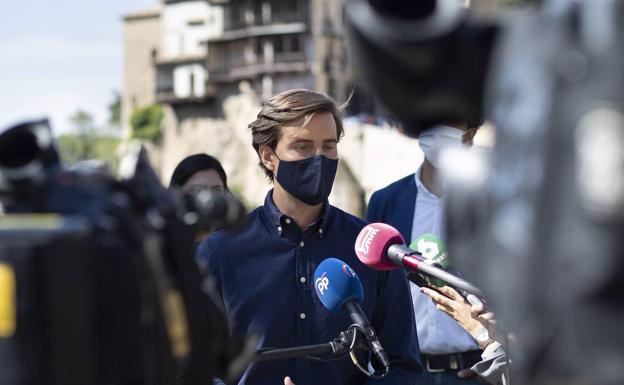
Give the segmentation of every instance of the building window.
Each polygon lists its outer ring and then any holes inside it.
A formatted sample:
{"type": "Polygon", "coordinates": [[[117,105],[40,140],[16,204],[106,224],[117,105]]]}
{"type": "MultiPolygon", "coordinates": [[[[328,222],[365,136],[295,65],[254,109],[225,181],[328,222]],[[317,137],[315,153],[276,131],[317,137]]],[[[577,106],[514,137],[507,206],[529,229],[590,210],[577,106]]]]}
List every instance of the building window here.
{"type": "Polygon", "coordinates": [[[297,34],[293,35],[290,35],[286,36],[288,39],[289,52],[300,52],[301,50],[301,35],[297,34]]]}
{"type": "Polygon", "coordinates": [[[188,96],[192,97],[196,95],[195,79],[195,75],[192,71],[190,74],[190,95],[188,96]]]}
{"type": "Polygon", "coordinates": [[[301,34],[289,34],[287,35],[275,36],[273,39],[274,52],[277,54],[280,53],[297,53],[301,51],[301,34]]]}
{"type": "Polygon", "coordinates": [[[263,20],[262,15],[262,10],[263,2],[259,0],[257,0],[253,2],[253,13],[254,25],[261,25],[263,20]]]}
{"type": "Polygon", "coordinates": [[[274,53],[278,54],[284,52],[284,40],[283,36],[277,36],[273,38],[273,47],[274,53]]]}
{"type": "Polygon", "coordinates": [[[273,23],[284,23],[301,22],[305,20],[304,4],[304,0],[272,0],[271,5],[271,17],[273,23]]]}
{"type": "Polygon", "coordinates": [[[233,2],[229,9],[231,13],[230,19],[231,23],[231,29],[235,29],[243,27],[245,24],[245,18],[244,16],[245,12],[242,4],[237,2],[233,2]]]}
{"type": "Polygon", "coordinates": [[[253,38],[253,42],[254,50],[255,54],[259,57],[263,56],[263,52],[264,50],[263,45],[264,47],[264,41],[262,38],[258,37],[257,38],[253,38]]]}
{"type": "Polygon", "coordinates": [[[274,0],[272,3],[272,9],[274,13],[284,13],[297,12],[302,11],[302,0],[274,0]]]}

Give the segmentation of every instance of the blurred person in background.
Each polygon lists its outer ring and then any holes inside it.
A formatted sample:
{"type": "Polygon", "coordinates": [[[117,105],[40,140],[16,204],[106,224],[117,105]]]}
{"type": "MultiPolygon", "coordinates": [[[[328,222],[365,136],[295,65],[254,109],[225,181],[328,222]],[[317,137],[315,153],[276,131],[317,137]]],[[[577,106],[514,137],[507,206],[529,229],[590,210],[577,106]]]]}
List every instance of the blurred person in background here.
{"type": "MultiPolygon", "coordinates": [[[[190,195],[196,195],[202,191],[207,190],[222,193],[229,192],[227,185],[227,176],[220,162],[212,156],[203,153],[199,153],[184,158],[175,168],[170,181],[169,188],[178,188],[190,195]]],[[[196,242],[200,243],[216,230],[211,228],[201,229],[196,236],[196,242]]]]}
{"type": "MultiPolygon", "coordinates": [[[[440,154],[449,148],[463,146],[471,146],[478,128],[471,128],[465,123],[450,123],[436,126],[419,135],[419,145],[424,154],[425,159],[415,172],[373,193],[369,202],[366,219],[371,222],[383,222],[395,227],[409,244],[423,234],[430,233],[444,241],[444,185],[440,175],[440,154]]],[[[414,283],[410,282],[413,306],[416,319],[422,362],[426,372],[420,380],[420,384],[461,384],[466,385],[479,383],[474,372],[470,368],[481,359],[481,351],[476,341],[448,315],[437,309],[428,296],[420,292],[420,287],[414,283]]]]}

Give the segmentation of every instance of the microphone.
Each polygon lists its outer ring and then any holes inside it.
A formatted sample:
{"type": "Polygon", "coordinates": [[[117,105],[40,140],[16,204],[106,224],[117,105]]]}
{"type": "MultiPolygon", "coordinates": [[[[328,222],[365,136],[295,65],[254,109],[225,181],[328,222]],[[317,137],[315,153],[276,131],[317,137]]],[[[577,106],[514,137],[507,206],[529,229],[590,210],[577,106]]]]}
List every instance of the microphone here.
{"type": "Polygon", "coordinates": [[[359,303],[363,301],[363,290],[361,282],[353,269],[341,260],[334,258],[328,258],[321,262],[315,271],[314,276],[315,290],[321,303],[328,309],[335,313],[346,311],[349,315],[353,323],[359,326],[364,332],[373,352],[379,361],[387,370],[390,365],[389,359],[387,354],[381,345],[377,336],[362,310],[359,303]]]}
{"type": "Polygon", "coordinates": [[[426,259],[418,252],[408,247],[399,232],[392,226],[382,223],[373,223],[364,227],[356,239],[355,248],[356,254],[362,263],[374,269],[381,270],[390,270],[400,266],[410,271],[423,273],[443,281],[449,285],[480,297],[484,297],[483,292],[472,284],[444,270],[437,265],[427,263],[426,259]]]}

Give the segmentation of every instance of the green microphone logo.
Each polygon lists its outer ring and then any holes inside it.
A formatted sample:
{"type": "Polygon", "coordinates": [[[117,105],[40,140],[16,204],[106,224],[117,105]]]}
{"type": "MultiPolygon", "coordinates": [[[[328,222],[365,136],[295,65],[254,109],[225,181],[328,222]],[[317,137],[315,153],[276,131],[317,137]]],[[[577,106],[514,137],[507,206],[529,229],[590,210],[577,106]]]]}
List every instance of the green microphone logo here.
{"type": "MultiPolygon", "coordinates": [[[[427,263],[439,265],[442,269],[446,270],[450,265],[450,263],[445,245],[439,238],[432,234],[424,233],[414,240],[409,247],[413,250],[418,251],[425,258],[427,263]]],[[[421,279],[433,286],[440,287],[445,285],[444,281],[424,274],[418,273],[421,279]]]]}

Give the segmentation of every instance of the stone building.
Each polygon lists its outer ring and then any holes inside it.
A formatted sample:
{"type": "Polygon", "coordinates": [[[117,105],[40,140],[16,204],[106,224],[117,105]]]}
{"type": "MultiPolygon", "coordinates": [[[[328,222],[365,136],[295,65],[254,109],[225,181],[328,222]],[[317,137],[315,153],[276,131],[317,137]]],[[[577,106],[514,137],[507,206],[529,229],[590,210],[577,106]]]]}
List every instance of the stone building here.
{"type": "Polygon", "coordinates": [[[124,70],[123,77],[122,108],[122,125],[124,129],[124,137],[130,137],[129,121],[133,110],[138,107],[150,105],[156,103],[156,71],[155,62],[162,44],[161,31],[161,6],[152,9],[125,15],[123,19],[123,33],[124,41],[123,66],[124,70]]]}

